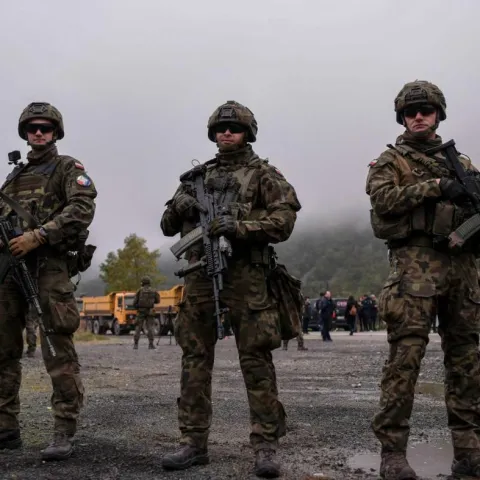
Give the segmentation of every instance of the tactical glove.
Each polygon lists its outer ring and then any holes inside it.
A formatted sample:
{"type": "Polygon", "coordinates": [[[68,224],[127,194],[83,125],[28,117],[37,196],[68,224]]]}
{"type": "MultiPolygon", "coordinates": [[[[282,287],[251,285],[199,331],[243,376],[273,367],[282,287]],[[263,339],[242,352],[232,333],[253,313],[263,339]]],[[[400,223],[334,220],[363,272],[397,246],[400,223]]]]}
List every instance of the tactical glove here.
{"type": "Polygon", "coordinates": [[[179,193],[173,200],[173,207],[178,214],[182,216],[190,209],[194,208],[201,212],[206,212],[206,209],[192,196],[187,193],[179,193]]]}
{"type": "Polygon", "coordinates": [[[35,230],[23,233],[23,234],[10,240],[9,244],[10,250],[13,256],[18,257],[22,257],[42,244],[46,243],[46,238],[40,234],[39,230],[35,228],[35,230]]]}
{"type": "Polygon", "coordinates": [[[236,221],[232,215],[224,215],[214,219],[209,226],[209,236],[219,236],[224,235],[228,237],[235,236],[237,229],[236,221]]]}
{"type": "Polygon", "coordinates": [[[453,201],[460,200],[464,200],[468,198],[468,194],[464,186],[456,180],[445,177],[440,178],[439,186],[441,191],[444,198],[453,201]]]}

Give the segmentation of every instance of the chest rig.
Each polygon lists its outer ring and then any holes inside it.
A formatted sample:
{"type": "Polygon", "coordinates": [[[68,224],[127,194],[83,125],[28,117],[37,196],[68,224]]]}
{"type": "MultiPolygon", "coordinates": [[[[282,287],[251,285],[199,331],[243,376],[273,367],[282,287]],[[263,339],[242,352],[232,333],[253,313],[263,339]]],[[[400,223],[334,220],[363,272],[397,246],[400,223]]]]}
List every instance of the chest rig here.
{"type": "MultiPolygon", "coordinates": [[[[48,160],[39,164],[34,164],[30,163],[25,165],[16,167],[9,175],[1,189],[1,191],[20,204],[26,210],[32,214],[41,224],[45,223],[52,213],[59,209],[62,203],[58,195],[53,191],[49,182],[61,160],[61,156],[56,156],[48,160]]],[[[0,204],[1,216],[16,215],[12,208],[3,201],[0,204]]],[[[28,227],[25,220],[20,217],[18,217],[19,225],[25,231],[28,227]]]]}
{"type": "MultiPolygon", "coordinates": [[[[426,200],[420,205],[404,215],[378,217],[372,209],[371,214],[371,222],[374,233],[378,238],[385,239],[391,246],[400,245],[412,237],[426,235],[438,244],[446,240],[449,234],[465,220],[465,211],[460,207],[450,202],[432,198],[426,200]]],[[[399,179],[399,186],[406,186],[413,185],[430,180],[443,177],[452,177],[452,172],[447,168],[442,154],[438,152],[432,157],[423,154],[406,145],[387,145],[395,155],[395,164],[399,179]]]]}

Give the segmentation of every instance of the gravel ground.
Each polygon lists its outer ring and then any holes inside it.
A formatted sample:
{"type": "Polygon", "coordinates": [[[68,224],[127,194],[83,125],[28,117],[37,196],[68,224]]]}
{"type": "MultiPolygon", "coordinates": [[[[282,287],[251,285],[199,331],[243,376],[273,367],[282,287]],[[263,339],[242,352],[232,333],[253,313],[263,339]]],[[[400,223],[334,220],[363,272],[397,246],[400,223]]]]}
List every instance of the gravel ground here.
{"type": "MultiPolygon", "coordinates": [[[[164,472],[159,464],[161,456],[175,448],[179,437],[176,415],[176,398],[179,391],[181,349],[163,338],[155,351],[148,351],[146,338],[142,337],[139,351],[132,350],[133,338],[109,336],[105,341],[78,344],[86,393],[86,405],[81,417],[75,454],[66,462],[44,464],[39,458],[40,451],[50,440],[52,420],[49,405],[50,383],[40,358],[23,360],[22,408],[21,421],[24,446],[20,451],[0,452],[0,478],[22,480],[93,479],[97,480],[196,479],[253,479],[253,455],[248,440],[249,428],[246,396],[233,337],[218,343],[213,382],[214,414],[210,438],[210,464],[181,472],[164,472]]],[[[323,343],[316,332],[306,337],[307,352],[297,352],[296,341],[291,342],[288,352],[278,349],[274,353],[281,399],[288,415],[288,434],[281,441],[282,479],[330,478],[335,479],[378,479],[378,458],[374,457],[359,469],[352,462],[358,455],[378,451],[378,444],[369,427],[369,422],[378,404],[380,372],[387,353],[385,333],[380,332],[356,334],[352,338],[343,332],[333,332],[333,343],[323,343]]],[[[412,420],[411,443],[427,444],[448,439],[441,383],[443,374],[442,357],[437,335],[432,333],[420,380],[412,420]]],[[[437,473],[428,478],[437,478],[437,473]]]]}

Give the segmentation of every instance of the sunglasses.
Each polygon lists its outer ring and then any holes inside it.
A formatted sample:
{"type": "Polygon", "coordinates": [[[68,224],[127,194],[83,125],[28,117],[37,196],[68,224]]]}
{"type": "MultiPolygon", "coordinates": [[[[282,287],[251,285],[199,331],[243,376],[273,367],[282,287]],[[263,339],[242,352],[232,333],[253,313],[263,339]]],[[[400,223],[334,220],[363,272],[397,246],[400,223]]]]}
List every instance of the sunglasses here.
{"type": "Polygon", "coordinates": [[[415,118],[419,112],[422,116],[427,116],[432,114],[436,112],[436,107],[432,105],[419,105],[417,106],[409,106],[404,109],[403,113],[405,117],[411,118],[415,118]]]}
{"type": "Polygon", "coordinates": [[[51,124],[43,124],[31,123],[27,125],[26,125],[25,129],[27,133],[33,134],[37,133],[38,129],[42,134],[50,133],[54,131],[55,130],[55,126],[51,124]]]}
{"type": "Polygon", "coordinates": [[[222,123],[214,127],[215,133],[224,133],[228,130],[229,130],[231,134],[237,134],[245,132],[247,130],[242,125],[226,123],[222,123]]]}

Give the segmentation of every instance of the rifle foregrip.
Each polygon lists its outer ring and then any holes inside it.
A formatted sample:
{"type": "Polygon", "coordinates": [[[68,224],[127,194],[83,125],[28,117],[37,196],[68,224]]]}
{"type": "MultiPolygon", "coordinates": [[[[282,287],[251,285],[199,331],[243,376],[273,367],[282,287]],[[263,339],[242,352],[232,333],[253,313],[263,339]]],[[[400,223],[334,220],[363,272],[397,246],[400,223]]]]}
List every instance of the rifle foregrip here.
{"type": "Polygon", "coordinates": [[[452,247],[461,247],[465,242],[479,231],[480,231],[480,214],[478,213],[468,219],[462,224],[453,232],[449,235],[450,245],[452,247]]]}

